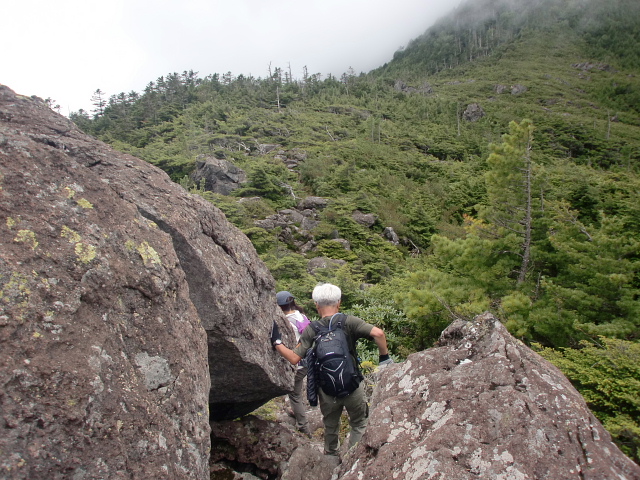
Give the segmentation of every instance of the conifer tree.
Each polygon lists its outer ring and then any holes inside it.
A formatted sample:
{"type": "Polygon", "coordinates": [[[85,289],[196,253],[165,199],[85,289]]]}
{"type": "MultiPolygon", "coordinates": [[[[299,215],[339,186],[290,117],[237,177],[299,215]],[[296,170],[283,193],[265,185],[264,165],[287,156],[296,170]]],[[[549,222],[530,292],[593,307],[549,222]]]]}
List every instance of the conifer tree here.
{"type": "Polygon", "coordinates": [[[92,111],[96,117],[100,117],[104,114],[104,110],[107,104],[106,95],[102,90],[98,88],[94,93],[91,98],[92,104],[96,107],[92,111]]]}
{"type": "Polygon", "coordinates": [[[486,174],[486,180],[489,206],[483,210],[482,215],[507,235],[513,234],[520,240],[519,251],[505,253],[515,254],[521,259],[516,283],[520,285],[525,281],[531,262],[533,208],[532,186],[534,179],[534,165],[531,158],[533,135],[534,128],[531,121],[525,119],[521,123],[511,122],[509,126],[509,134],[503,135],[503,143],[491,146],[491,153],[487,160],[490,169],[486,174]]]}

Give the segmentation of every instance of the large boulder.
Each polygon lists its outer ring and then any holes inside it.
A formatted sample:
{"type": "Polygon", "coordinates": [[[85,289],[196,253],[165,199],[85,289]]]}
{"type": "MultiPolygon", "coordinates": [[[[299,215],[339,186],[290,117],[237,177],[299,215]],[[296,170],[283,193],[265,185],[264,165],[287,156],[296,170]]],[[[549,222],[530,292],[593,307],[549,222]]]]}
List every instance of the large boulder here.
{"type": "Polygon", "coordinates": [[[228,222],[219,210],[173,183],[165,173],[143,161],[115,151],[79,131],[72,122],[50,110],[41,99],[23,97],[0,85],[0,332],[0,456],[4,478],[209,478],[209,418],[234,418],[293,388],[293,368],[273,352],[268,340],[273,320],[279,321],[286,341],[292,342],[284,318],[274,302],[274,281],[245,236],[228,222]]]}
{"type": "Polygon", "coordinates": [[[196,169],[191,175],[192,180],[198,185],[203,182],[204,190],[224,195],[228,195],[243,184],[247,182],[247,176],[245,172],[235,165],[223,159],[219,159],[210,157],[200,158],[196,161],[196,169]]]}
{"type": "Polygon", "coordinates": [[[467,106],[462,116],[465,121],[475,122],[479,120],[486,115],[484,111],[480,105],[476,103],[472,103],[467,106]]]}
{"type": "Polygon", "coordinates": [[[328,204],[328,200],[325,198],[314,196],[308,196],[298,202],[298,208],[301,210],[309,209],[314,210],[321,210],[325,208],[328,204]]]}
{"type": "Polygon", "coordinates": [[[359,224],[368,228],[372,227],[375,223],[378,217],[374,214],[366,214],[358,210],[357,210],[352,213],[352,217],[354,221],[355,221],[359,224]]]}
{"type": "Polygon", "coordinates": [[[370,479],[582,479],[640,479],[640,467],[623,454],[611,441],[610,436],[588,409],[583,399],[559,370],[510,335],[502,324],[488,313],[469,322],[457,320],[444,331],[437,347],[410,356],[404,363],[387,367],[382,373],[372,401],[369,423],[362,441],[350,451],[341,468],[341,480],[370,479]]]}

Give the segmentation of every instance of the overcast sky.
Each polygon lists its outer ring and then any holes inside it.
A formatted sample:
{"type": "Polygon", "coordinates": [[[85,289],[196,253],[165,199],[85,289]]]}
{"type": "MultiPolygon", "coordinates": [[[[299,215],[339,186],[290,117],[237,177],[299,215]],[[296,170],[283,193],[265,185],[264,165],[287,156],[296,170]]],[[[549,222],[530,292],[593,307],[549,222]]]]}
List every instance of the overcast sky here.
{"type": "Polygon", "coordinates": [[[310,73],[342,75],[351,66],[357,73],[367,72],[391,60],[394,52],[422,33],[437,20],[460,4],[460,0],[133,0],[9,0],[2,7],[0,82],[22,95],[52,98],[60,105],[62,115],[79,109],[92,110],[91,96],[98,87],[109,96],[123,92],[142,91],[148,83],[167,73],[194,70],[200,77],[225,72],[263,77],[267,76],[269,67],[291,68],[294,78],[301,78],[304,65],[310,73]]]}

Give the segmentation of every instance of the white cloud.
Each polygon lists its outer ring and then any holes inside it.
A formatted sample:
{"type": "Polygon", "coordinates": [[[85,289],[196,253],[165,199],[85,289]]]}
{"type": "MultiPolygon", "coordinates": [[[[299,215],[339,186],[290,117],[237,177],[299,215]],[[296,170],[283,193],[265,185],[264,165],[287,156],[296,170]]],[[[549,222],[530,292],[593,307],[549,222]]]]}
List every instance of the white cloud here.
{"type": "Polygon", "coordinates": [[[3,60],[0,66],[0,82],[21,94],[53,98],[61,105],[63,114],[83,108],[90,111],[92,94],[98,87],[109,95],[133,90],[141,92],[148,83],[167,73],[194,70],[201,76],[228,72],[263,77],[267,75],[269,64],[286,69],[291,66],[294,77],[299,78],[305,65],[311,73],[340,75],[352,66],[357,73],[370,71],[390,60],[397,49],[422,33],[439,18],[457,5],[458,0],[382,0],[119,0],[101,3],[84,0],[20,0],[3,6],[4,25],[0,33],[0,41],[3,46],[3,60]]]}

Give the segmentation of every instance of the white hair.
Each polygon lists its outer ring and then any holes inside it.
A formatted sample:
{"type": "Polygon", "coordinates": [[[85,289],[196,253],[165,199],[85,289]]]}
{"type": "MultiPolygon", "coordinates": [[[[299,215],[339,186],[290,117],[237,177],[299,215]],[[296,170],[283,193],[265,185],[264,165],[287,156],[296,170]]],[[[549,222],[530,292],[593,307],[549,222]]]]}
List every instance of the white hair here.
{"type": "Polygon", "coordinates": [[[321,307],[337,305],[340,302],[342,293],[340,288],[335,285],[328,283],[323,283],[325,284],[320,284],[315,287],[312,293],[312,298],[317,305],[321,307]]]}

